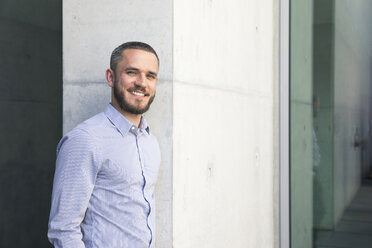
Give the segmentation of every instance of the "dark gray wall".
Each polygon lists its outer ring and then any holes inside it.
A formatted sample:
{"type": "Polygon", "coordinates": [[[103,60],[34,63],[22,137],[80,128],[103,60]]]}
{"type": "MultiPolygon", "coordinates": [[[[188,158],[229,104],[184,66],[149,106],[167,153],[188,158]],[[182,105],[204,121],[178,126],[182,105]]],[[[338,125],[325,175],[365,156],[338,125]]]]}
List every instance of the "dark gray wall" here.
{"type": "Polygon", "coordinates": [[[0,247],[50,247],[47,238],[47,223],[49,215],[50,203],[55,157],[55,147],[62,134],[62,40],[61,19],[62,5],[61,1],[7,1],[0,1],[0,148],[0,247]]]}

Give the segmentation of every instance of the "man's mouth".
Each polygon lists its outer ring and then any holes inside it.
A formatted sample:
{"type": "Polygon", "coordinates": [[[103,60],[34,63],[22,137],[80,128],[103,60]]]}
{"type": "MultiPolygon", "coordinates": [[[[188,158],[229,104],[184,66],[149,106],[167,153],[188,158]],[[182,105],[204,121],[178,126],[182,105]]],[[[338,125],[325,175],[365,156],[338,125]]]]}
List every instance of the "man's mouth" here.
{"type": "Polygon", "coordinates": [[[130,92],[134,95],[139,96],[145,96],[145,94],[141,92],[135,91],[130,92]]]}

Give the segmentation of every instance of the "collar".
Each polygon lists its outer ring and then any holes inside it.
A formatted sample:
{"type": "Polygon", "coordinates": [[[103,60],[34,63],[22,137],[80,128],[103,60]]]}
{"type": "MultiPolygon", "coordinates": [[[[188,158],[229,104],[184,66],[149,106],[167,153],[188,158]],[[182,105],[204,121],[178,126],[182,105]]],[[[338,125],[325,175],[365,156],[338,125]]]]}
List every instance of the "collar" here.
{"type": "MultiPolygon", "coordinates": [[[[104,112],[106,116],[118,130],[122,135],[123,136],[124,136],[130,131],[135,133],[133,134],[137,134],[137,127],[133,124],[123,115],[111,105],[111,102],[106,108],[104,112]]],[[[148,125],[144,117],[142,115],[140,124],[138,129],[143,133],[147,134],[148,135],[150,134],[150,130],[148,125]]]]}
{"type": "Polygon", "coordinates": [[[139,129],[141,132],[149,135],[150,133],[150,129],[148,125],[146,120],[145,119],[143,115],[142,115],[139,127],[139,129]]]}

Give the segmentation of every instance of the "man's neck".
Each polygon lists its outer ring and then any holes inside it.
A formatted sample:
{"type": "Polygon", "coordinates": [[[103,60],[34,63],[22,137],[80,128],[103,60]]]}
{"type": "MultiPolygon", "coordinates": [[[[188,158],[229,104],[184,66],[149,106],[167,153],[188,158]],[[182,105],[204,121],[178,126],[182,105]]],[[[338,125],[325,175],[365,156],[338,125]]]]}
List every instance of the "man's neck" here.
{"type": "Polygon", "coordinates": [[[141,120],[142,115],[138,114],[133,114],[128,112],[121,109],[119,105],[114,102],[111,102],[112,106],[117,110],[129,121],[133,124],[139,127],[141,120]]]}

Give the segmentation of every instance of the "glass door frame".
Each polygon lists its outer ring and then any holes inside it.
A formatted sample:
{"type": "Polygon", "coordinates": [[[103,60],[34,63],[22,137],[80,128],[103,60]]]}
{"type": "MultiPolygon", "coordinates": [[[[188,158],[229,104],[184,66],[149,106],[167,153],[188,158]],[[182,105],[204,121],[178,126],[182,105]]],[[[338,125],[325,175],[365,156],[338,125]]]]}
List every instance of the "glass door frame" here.
{"type": "Polygon", "coordinates": [[[289,95],[290,85],[289,86],[290,59],[290,0],[280,0],[280,4],[279,9],[280,13],[279,20],[280,18],[279,29],[279,169],[280,173],[279,206],[279,228],[280,248],[290,248],[290,170],[289,166],[290,150],[289,151],[290,129],[289,121],[290,115],[289,95]]]}

